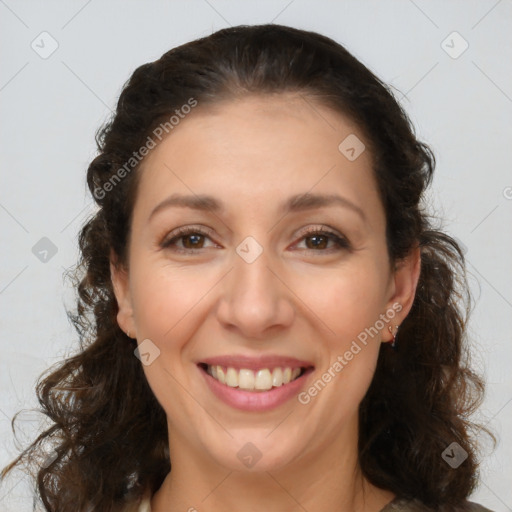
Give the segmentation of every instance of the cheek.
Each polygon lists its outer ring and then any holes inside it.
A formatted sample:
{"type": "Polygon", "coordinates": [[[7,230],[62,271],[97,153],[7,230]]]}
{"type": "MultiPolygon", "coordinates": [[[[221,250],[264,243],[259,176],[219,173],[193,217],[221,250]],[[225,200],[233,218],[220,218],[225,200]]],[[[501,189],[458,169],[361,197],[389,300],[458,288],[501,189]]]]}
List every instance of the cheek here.
{"type": "Polygon", "coordinates": [[[306,298],[305,302],[310,309],[329,329],[330,334],[340,343],[355,337],[361,332],[375,324],[380,314],[384,312],[385,298],[385,287],[382,270],[375,265],[368,264],[345,269],[333,270],[332,272],[313,276],[302,275],[298,281],[296,289],[300,289],[299,296],[306,298]]]}
{"type": "Polygon", "coordinates": [[[308,298],[307,304],[311,309],[329,329],[318,341],[322,347],[325,355],[316,379],[301,397],[305,402],[309,402],[322,416],[326,428],[336,432],[340,424],[356,413],[358,407],[369,387],[375,371],[381,345],[380,335],[383,325],[380,315],[385,312],[384,285],[381,270],[375,266],[369,265],[361,269],[352,268],[350,272],[340,272],[334,277],[306,281],[301,293],[308,298]]]}
{"type": "Polygon", "coordinates": [[[189,403],[188,393],[183,393],[182,384],[188,381],[187,366],[183,364],[185,351],[189,350],[196,331],[200,326],[207,305],[208,292],[218,280],[218,276],[192,267],[179,269],[158,263],[147,261],[144,265],[142,261],[132,268],[133,283],[132,290],[134,305],[134,316],[138,332],[139,343],[148,338],[159,348],[159,354],[151,364],[143,367],[148,382],[156,397],[167,413],[174,417],[180,417],[185,408],[191,415],[195,410],[194,403],[189,403]]]}
{"type": "Polygon", "coordinates": [[[140,330],[140,335],[151,339],[162,340],[172,337],[176,338],[175,333],[177,329],[182,330],[186,325],[192,323],[185,320],[194,315],[194,311],[206,296],[208,292],[215,284],[215,277],[202,270],[191,268],[174,269],[164,265],[150,265],[146,266],[140,265],[139,269],[134,271],[134,284],[132,289],[134,300],[134,312],[135,320],[140,330]]]}

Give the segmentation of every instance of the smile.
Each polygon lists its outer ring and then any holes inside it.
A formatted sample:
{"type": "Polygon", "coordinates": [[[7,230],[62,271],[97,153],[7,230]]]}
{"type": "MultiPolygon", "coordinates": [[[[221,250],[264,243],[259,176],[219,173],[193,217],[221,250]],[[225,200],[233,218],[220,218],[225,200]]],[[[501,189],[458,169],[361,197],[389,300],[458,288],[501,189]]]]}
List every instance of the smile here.
{"type": "Polygon", "coordinates": [[[305,368],[297,367],[293,368],[289,367],[263,368],[257,370],[247,369],[246,368],[238,369],[231,367],[225,367],[217,365],[204,365],[207,373],[219,382],[232,388],[237,388],[249,391],[266,391],[285,385],[298,378],[305,370],[305,368]]]}
{"type": "Polygon", "coordinates": [[[273,409],[293,399],[302,391],[314,369],[311,363],[292,358],[271,356],[265,357],[251,358],[240,356],[226,356],[212,358],[195,364],[203,378],[208,392],[225,404],[235,409],[246,411],[261,412],[273,409]]]}

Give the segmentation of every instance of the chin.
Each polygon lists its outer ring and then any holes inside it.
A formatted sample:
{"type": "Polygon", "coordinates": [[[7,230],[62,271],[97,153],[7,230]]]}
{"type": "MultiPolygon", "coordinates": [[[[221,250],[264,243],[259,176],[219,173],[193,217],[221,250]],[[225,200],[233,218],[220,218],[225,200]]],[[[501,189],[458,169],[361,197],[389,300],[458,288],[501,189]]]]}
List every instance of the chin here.
{"type": "Polygon", "coordinates": [[[212,450],[211,455],[220,465],[231,471],[244,471],[257,472],[274,471],[282,469],[294,461],[305,448],[305,446],[300,447],[287,435],[269,434],[268,428],[257,431],[250,429],[250,433],[242,431],[233,434],[233,439],[226,439],[227,443],[212,450]]]}

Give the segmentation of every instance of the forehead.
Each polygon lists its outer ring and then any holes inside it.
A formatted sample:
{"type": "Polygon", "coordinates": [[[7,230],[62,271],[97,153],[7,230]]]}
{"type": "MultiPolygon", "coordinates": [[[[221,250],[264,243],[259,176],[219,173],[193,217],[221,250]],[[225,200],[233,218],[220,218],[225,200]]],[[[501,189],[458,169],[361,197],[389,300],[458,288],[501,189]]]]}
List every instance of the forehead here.
{"type": "Polygon", "coordinates": [[[187,116],[151,151],[142,164],[137,203],[140,207],[147,209],[171,193],[208,194],[223,198],[224,203],[248,207],[268,208],[277,202],[282,203],[282,198],[307,192],[324,193],[342,192],[356,202],[367,203],[377,199],[370,152],[364,149],[364,137],[356,125],[346,117],[302,94],[287,93],[282,94],[251,96],[205,105],[200,104],[187,116]],[[357,151],[356,159],[347,157],[347,144],[357,151]]]}

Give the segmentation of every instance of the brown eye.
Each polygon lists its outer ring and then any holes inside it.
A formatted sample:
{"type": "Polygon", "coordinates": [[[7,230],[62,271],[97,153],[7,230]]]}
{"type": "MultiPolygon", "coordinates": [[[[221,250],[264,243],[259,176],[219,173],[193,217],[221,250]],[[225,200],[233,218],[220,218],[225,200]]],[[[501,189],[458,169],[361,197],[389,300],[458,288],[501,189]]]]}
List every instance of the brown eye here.
{"type": "Polygon", "coordinates": [[[315,228],[307,231],[300,240],[305,242],[306,248],[304,249],[320,253],[328,253],[345,249],[350,249],[351,247],[349,242],[345,237],[341,236],[336,233],[322,229],[315,228]],[[328,247],[330,243],[334,244],[334,247],[328,247]]]}
{"type": "Polygon", "coordinates": [[[201,229],[192,227],[183,227],[171,233],[170,238],[164,240],[161,244],[162,248],[171,250],[177,252],[193,253],[199,250],[205,249],[205,241],[210,239],[209,233],[203,232],[201,229]]]}
{"type": "Polygon", "coordinates": [[[185,248],[190,249],[202,248],[204,241],[204,235],[197,233],[193,233],[185,236],[177,237],[182,239],[182,243],[185,248]]]}
{"type": "Polygon", "coordinates": [[[321,235],[317,234],[318,235],[314,235],[306,237],[305,236],[305,240],[308,240],[313,242],[309,243],[305,242],[308,247],[308,249],[325,249],[327,246],[329,241],[329,237],[325,235],[321,235]]]}

